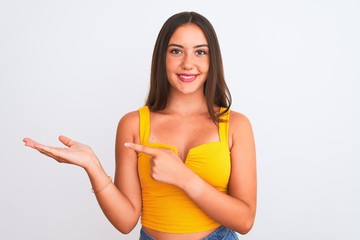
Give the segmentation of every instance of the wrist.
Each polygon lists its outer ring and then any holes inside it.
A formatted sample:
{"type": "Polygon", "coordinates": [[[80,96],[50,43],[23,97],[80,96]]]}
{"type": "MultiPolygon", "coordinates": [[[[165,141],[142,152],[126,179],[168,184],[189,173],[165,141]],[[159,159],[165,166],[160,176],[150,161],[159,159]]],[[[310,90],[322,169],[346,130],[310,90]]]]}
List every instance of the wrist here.
{"type": "Polygon", "coordinates": [[[101,192],[107,188],[112,184],[112,177],[105,172],[100,163],[93,162],[90,164],[88,164],[86,168],[84,168],[90,180],[92,187],[92,191],[95,195],[96,194],[101,192]]]}
{"type": "Polygon", "coordinates": [[[95,156],[93,157],[92,157],[91,161],[89,161],[84,167],[83,165],[84,170],[89,174],[87,175],[95,175],[99,173],[100,172],[104,171],[100,162],[96,156],[95,156]]]}
{"type": "Polygon", "coordinates": [[[111,176],[108,176],[109,179],[107,183],[103,185],[103,186],[96,189],[92,188],[92,192],[95,194],[97,194],[103,191],[110,186],[113,182],[112,182],[113,180],[111,176]]]}
{"type": "Polygon", "coordinates": [[[198,195],[201,194],[203,188],[202,187],[204,183],[203,179],[202,179],[192,171],[189,168],[185,175],[183,175],[182,180],[180,183],[179,188],[180,188],[188,195],[193,197],[198,195]]]}

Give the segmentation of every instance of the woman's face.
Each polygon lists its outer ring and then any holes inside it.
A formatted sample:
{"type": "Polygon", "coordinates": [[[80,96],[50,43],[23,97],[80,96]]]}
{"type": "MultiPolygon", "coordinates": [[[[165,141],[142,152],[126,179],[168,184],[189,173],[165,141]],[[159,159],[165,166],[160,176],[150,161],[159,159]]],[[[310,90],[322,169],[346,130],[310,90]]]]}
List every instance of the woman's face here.
{"type": "Polygon", "coordinates": [[[206,81],[209,68],[209,49],[207,40],[202,30],[195,24],[190,23],[181,26],[177,28],[170,39],[166,56],[166,68],[168,80],[171,87],[169,92],[173,91],[184,94],[188,94],[200,91],[203,93],[204,82],[206,81]]]}

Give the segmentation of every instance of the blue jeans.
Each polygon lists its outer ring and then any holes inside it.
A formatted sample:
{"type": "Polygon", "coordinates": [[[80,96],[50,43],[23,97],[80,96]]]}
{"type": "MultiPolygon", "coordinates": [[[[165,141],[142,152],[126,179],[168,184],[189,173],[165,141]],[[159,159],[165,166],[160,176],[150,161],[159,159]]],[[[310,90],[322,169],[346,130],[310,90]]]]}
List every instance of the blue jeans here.
{"type": "MultiPolygon", "coordinates": [[[[204,240],[237,240],[238,238],[235,232],[223,226],[221,226],[212,233],[203,239],[204,240]]],[[[141,228],[140,235],[140,239],[138,240],[156,240],[156,239],[152,237],[142,229],[141,228]]]]}

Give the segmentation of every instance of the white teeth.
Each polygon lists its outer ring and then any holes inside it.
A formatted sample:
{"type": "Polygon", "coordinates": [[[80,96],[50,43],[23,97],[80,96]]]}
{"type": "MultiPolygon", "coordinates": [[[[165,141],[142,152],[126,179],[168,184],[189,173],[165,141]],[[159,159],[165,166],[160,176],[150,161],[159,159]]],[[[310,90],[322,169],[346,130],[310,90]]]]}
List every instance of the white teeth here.
{"type": "Polygon", "coordinates": [[[189,79],[194,78],[194,76],[187,76],[181,75],[182,78],[189,79]]]}

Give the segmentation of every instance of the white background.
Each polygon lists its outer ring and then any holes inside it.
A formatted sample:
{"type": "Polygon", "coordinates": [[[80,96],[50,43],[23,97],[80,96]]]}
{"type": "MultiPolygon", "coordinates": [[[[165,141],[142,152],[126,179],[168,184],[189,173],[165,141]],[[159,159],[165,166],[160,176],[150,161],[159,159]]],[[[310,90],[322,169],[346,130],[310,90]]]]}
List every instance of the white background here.
{"type": "Polygon", "coordinates": [[[258,162],[258,212],[253,230],[241,239],[360,239],[359,226],[360,207],[359,182],[359,144],[360,18],[360,2],[355,0],[247,1],[86,1],[77,0],[49,1],[1,0],[0,6],[0,239],[138,239],[139,225],[130,235],[123,235],[115,230],[102,213],[93,195],[85,172],[79,168],[58,163],[23,146],[22,138],[28,136],[50,145],[58,145],[57,136],[62,133],[92,146],[110,176],[114,171],[114,142],[117,123],[121,116],[142,106],[147,95],[151,55],[157,34],[165,20],[175,13],[188,10],[200,12],[214,24],[221,45],[227,81],[233,97],[232,109],[244,113],[252,122],[256,138],[258,162]]]}

